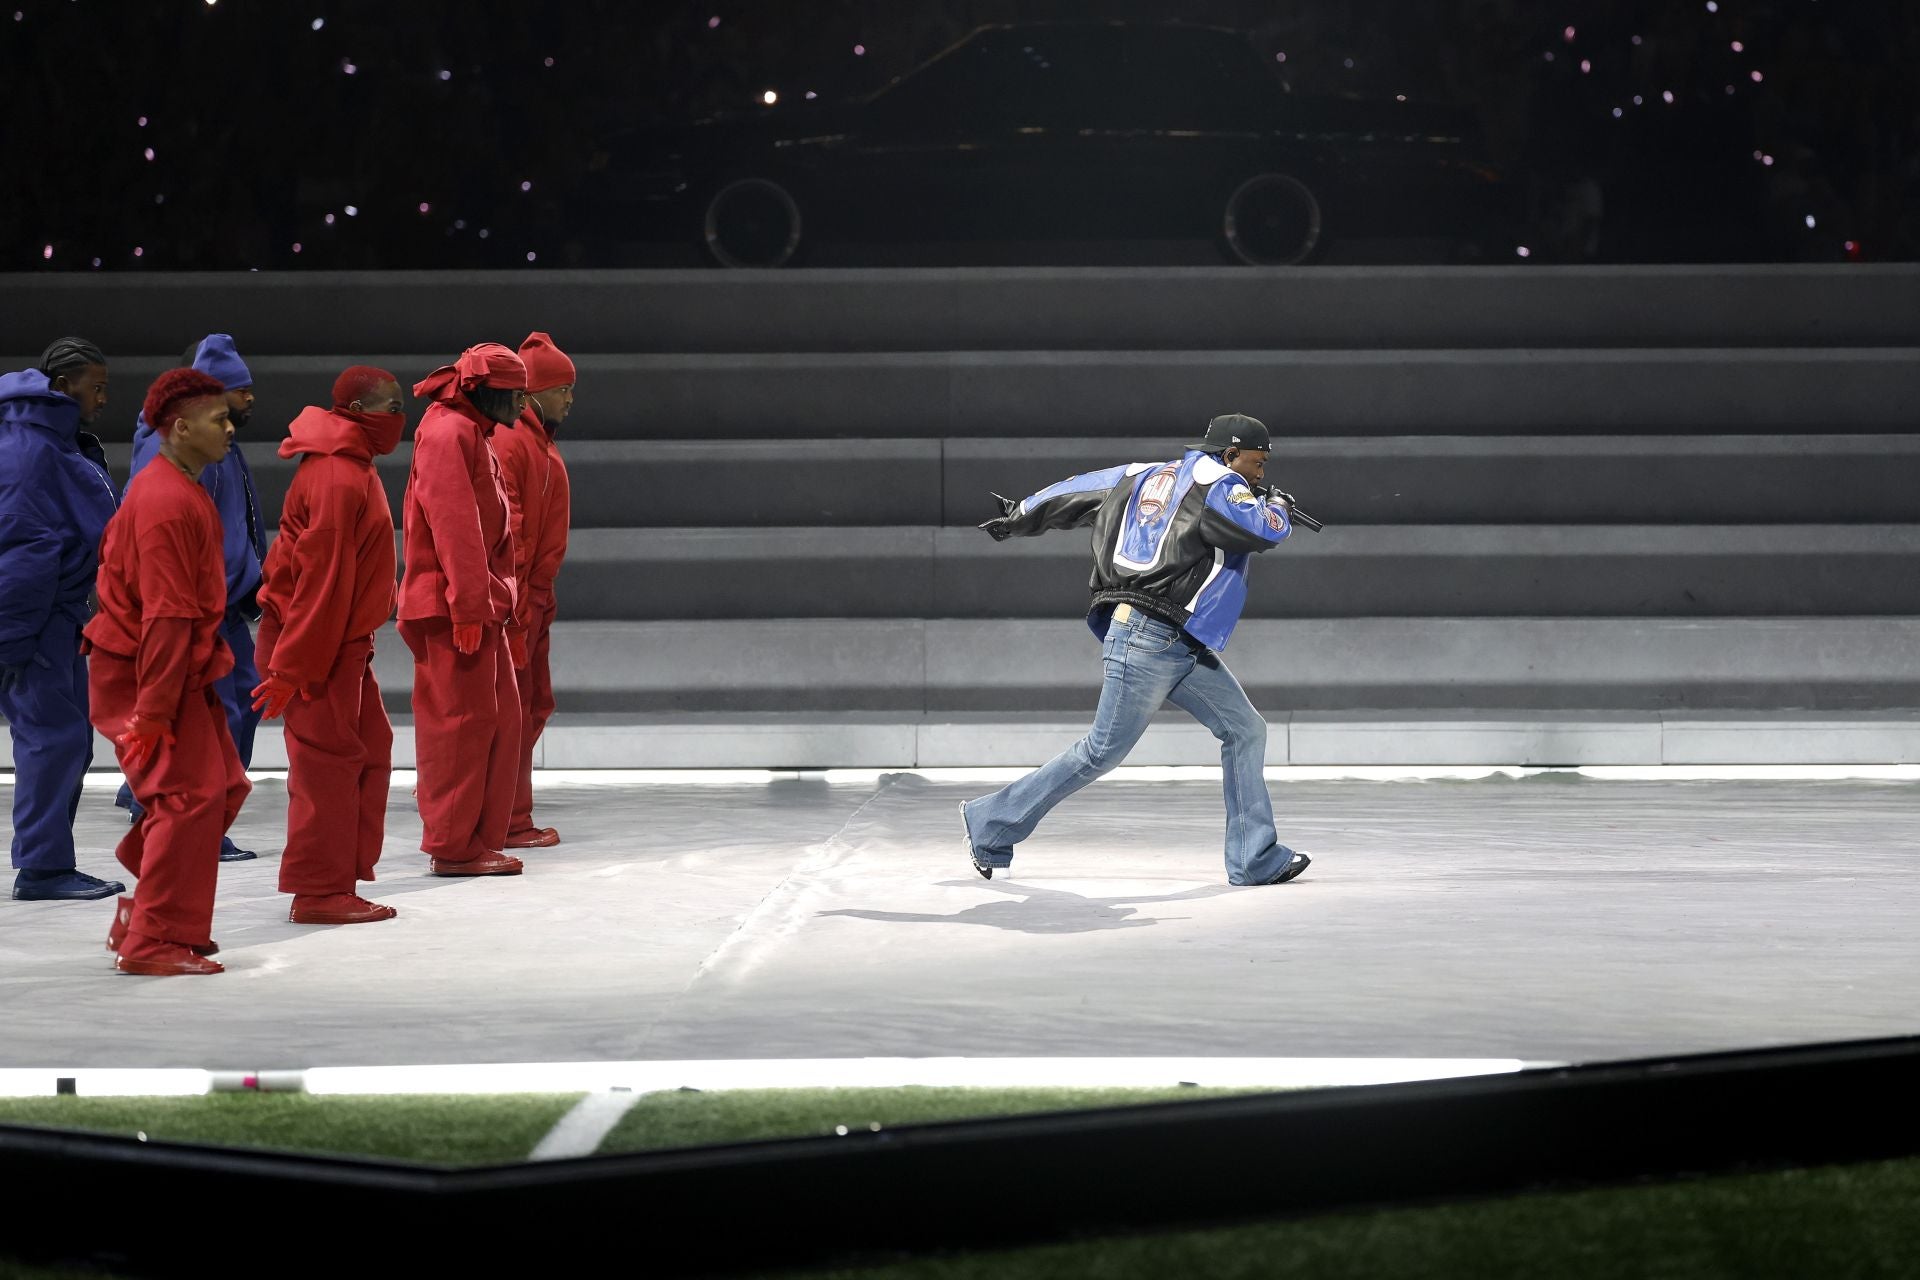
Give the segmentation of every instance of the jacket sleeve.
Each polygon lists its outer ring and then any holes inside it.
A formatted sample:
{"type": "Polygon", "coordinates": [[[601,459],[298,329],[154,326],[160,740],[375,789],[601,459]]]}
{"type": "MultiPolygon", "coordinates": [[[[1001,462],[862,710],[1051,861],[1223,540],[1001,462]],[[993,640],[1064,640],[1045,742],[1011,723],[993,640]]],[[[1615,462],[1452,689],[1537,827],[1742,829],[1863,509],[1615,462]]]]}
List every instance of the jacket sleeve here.
{"type": "Polygon", "coordinates": [[[534,543],[529,579],[532,594],[541,599],[551,596],[569,542],[570,526],[570,479],[563,462],[556,457],[550,463],[544,518],[534,543]]]}
{"type": "Polygon", "coordinates": [[[184,519],[165,519],[131,531],[138,543],[136,581],[141,611],[139,640],[135,660],[137,683],[136,714],[171,722],[175,718],[188,674],[193,624],[204,612],[195,587],[206,567],[194,553],[192,526],[184,519]]]}
{"type": "Polygon", "coordinates": [[[324,680],[339,655],[353,607],[357,582],[354,571],[355,536],[365,489],[339,482],[338,465],[331,457],[316,457],[302,463],[287,501],[289,511],[303,505],[308,521],[297,538],[290,541],[282,627],[272,653],[271,670],[303,686],[324,680]]]}
{"type": "Polygon", "coordinates": [[[1210,486],[1200,522],[1200,535],[1206,544],[1230,553],[1260,552],[1269,549],[1288,536],[1290,527],[1284,504],[1261,499],[1237,476],[1217,481],[1210,486]]]}
{"type": "Polygon", "coordinates": [[[176,718],[187,680],[193,628],[193,620],[177,617],[144,618],[135,663],[137,687],[134,714],[170,723],[176,718]]]}
{"type": "Polygon", "coordinates": [[[482,535],[478,505],[474,495],[471,467],[456,437],[450,432],[435,432],[416,440],[413,468],[414,495],[433,537],[433,543],[446,584],[451,621],[457,624],[485,622],[492,617],[488,551],[482,535]]]}
{"type": "Polygon", "coordinates": [[[1039,491],[1023,500],[1008,520],[1009,532],[1019,536],[1034,536],[1048,531],[1076,528],[1091,524],[1112,491],[1152,465],[1136,463],[1075,475],[1039,491]]]}
{"type": "Polygon", "coordinates": [[[59,514],[50,498],[51,488],[33,468],[0,487],[0,663],[13,664],[30,660],[54,609],[59,578],[60,559],[59,514]]]}
{"type": "Polygon", "coordinates": [[[527,430],[521,424],[496,430],[494,452],[508,506],[507,517],[511,542],[515,591],[514,623],[522,627],[528,624],[530,593],[528,588],[537,532],[529,519],[526,506],[528,457],[521,441],[511,433],[527,430]]]}

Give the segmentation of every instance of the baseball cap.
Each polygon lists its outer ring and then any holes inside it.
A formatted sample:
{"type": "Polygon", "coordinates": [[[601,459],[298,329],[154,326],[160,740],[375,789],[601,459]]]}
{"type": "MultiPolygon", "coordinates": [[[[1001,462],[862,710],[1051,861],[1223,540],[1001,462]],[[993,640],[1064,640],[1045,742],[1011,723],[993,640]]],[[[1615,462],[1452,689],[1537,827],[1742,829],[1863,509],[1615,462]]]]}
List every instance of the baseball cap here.
{"type": "Polygon", "coordinates": [[[1217,453],[1231,447],[1262,451],[1270,451],[1270,436],[1267,427],[1257,419],[1243,414],[1233,413],[1214,417],[1209,423],[1204,439],[1186,446],[1187,448],[1217,453]]]}

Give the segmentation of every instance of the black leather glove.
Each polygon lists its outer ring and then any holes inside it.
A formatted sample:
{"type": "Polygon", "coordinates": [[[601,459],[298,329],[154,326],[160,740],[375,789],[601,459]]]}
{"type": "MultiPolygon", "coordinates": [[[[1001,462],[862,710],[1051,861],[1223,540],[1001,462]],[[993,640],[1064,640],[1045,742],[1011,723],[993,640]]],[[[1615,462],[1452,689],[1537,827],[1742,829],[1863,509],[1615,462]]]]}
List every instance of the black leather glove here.
{"type": "Polygon", "coordinates": [[[981,523],[975,527],[987,532],[997,541],[1003,541],[1012,536],[1011,519],[1019,507],[1019,503],[1004,496],[990,491],[990,495],[1000,504],[1002,513],[1000,516],[981,523]]]}
{"type": "Polygon", "coordinates": [[[1264,500],[1279,500],[1290,509],[1294,506],[1296,501],[1294,496],[1274,486],[1261,485],[1254,488],[1255,495],[1264,500]]]}

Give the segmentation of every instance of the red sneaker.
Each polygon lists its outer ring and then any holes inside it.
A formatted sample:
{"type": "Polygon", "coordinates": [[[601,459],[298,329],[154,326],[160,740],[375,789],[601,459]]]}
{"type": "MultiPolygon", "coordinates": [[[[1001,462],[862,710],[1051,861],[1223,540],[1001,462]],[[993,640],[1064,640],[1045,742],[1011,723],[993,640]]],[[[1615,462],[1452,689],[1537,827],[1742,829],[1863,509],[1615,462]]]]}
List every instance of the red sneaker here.
{"type": "Polygon", "coordinates": [[[531,848],[549,848],[561,843],[560,835],[555,828],[532,828],[522,831],[509,833],[506,839],[506,848],[512,849],[531,848]]]}
{"type": "MultiPolygon", "coordinates": [[[[106,939],[106,950],[111,953],[118,953],[129,930],[134,903],[132,895],[124,895],[118,899],[115,916],[106,939]]],[[[218,943],[211,941],[203,946],[196,945],[189,948],[196,954],[204,957],[216,954],[220,951],[218,943]]]]}
{"type": "Polygon", "coordinates": [[[323,925],[342,925],[391,919],[397,915],[397,908],[372,902],[351,893],[327,895],[295,895],[289,913],[290,922],[298,924],[323,925]]]}
{"type": "Polygon", "coordinates": [[[142,976],[210,975],[224,972],[224,967],[216,961],[196,953],[192,948],[129,932],[116,958],[116,969],[123,973],[142,976]]]}
{"type": "Polygon", "coordinates": [[[467,860],[448,860],[435,857],[430,858],[430,873],[437,876],[467,876],[518,875],[522,873],[524,865],[521,860],[501,852],[488,852],[467,860]]]}

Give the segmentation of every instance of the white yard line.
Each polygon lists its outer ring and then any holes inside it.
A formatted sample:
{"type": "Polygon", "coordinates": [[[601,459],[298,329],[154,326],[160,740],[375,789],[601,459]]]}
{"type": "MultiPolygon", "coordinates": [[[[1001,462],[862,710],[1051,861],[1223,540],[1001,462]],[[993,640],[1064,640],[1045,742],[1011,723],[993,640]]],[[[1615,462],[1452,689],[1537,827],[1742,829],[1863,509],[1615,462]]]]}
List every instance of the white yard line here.
{"type": "Polygon", "coordinates": [[[643,1097],[645,1093],[627,1090],[589,1093],[564,1115],[530,1152],[528,1161],[543,1161],[592,1155],[624,1115],[643,1097]]]}

